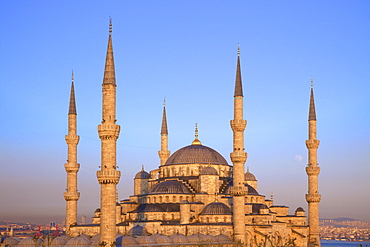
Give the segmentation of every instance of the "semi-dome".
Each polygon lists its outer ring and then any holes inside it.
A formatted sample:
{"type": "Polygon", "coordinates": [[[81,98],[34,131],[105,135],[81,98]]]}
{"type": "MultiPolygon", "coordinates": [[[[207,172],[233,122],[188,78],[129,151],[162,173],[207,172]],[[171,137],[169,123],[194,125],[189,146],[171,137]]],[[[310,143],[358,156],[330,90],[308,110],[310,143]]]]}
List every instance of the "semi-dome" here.
{"type": "Polygon", "coordinates": [[[214,202],[209,204],[202,210],[201,215],[231,215],[232,213],[229,207],[224,204],[225,203],[218,202],[214,202]]]}
{"type": "Polygon", "coordinates": [[[128,231],[127,235],[130,236],[145,236],[149,235],[147,231],[144,227],[138,225],[136,226],[135,226],[128,231]]]}
{"type": "Polygon", "coordinates": [[[208,164],[225,165],[229,165],[223,156],[213,149],[203,145],[189,145],[178,150],[171,155],[166,162],[165,165],[189,164],[208,164]]]}
{"type": "Polygon", "coordinates": [[[150,177],[149,173],[143,170],[142,170],[135,175],[135,179],[149,179],[150,177]]]}
{"type": "Polygon", "coordinates": [[[189,189],[182,183],[178,181],[174,180],[167,180],[156,185],[151,189],[149,193],[152,194],[184,194],[191,193],[189,189]]]}
{"type": "Polygon", "coordinates": [[[200,175],[218,175],[218,173],[216,169],[212,167],[205,167],[200,170],[200,175]]]}

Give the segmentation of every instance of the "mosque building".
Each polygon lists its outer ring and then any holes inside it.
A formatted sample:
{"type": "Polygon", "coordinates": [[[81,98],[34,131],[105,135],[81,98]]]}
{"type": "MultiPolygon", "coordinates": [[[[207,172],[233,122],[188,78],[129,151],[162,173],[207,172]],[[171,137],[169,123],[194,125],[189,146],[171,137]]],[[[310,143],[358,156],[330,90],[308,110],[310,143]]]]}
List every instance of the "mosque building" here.
{"type": "Polygon", "coordinates": [[[287,206],[278,205],[258,192],[258,181],[252,173],[244,171],[247,154],[244,147],[244,131],[247,123],[243,118],[243,95],[240,56],[240,49],[238,48],[234,97],[234,118],[230,123],[233,133],[232,151],[230,155],[231,164],[217,151],[201,143],[196,126],[195,138],[190,144],[170,154],[168,147],[168,133],[166,113],[166,106],[164,106],[160,133],[161,147],[159,152],[160,166],[156,169],[146,172],[143,167],[135,176],[133,196],[117,202],[117,186],[121,175],[116,166],[116,141],[119,136],[120,126],[116,124],[116,85],[112,40],[112,23],[110,23],[108,43],[103,83],[103,98],[102,123],[97,127],[101,143],[101,165],[97,175],[101,190],[100,206],[94,213],[91,225],[77,225],[77,202],[80,196],[77,187],[77,175],[79,168],[77,161],[77,146],[78,142],[74,86],[72,81],[66,140],[68,147],[68,160],[65,166],[67,174],[67,189],[64,195],[66,202],[66,220],[67,234],[72,237],[84,236],[86,238],[95,239],[95,244],[101,246],[111,246],[115,244],[125,246],[194,246],[200,243],[210,245],[220,243],[230,247],[239,242],[251,247],[267,242],[274,246],[320,246],[318,224],[319,220],[318,205],[320,198],[318,191],[318,176],[320,169],[317,163],[317,150],[319,142],[316,138],[316,117],[313,92],[311,87],[309,117],[309,140],[306,141],[309,163],[306,169],[308,177],[308,193],[306,197],[308,204],[308,219],[302,207],[297,208],[292,216],[287,206]]]}

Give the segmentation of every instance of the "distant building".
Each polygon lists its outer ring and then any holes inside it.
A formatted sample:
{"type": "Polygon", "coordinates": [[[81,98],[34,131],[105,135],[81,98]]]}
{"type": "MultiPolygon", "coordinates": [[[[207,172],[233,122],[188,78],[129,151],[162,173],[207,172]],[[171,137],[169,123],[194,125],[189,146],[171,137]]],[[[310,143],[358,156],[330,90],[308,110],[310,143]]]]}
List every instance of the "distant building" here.
{"type": "MultiPolygon", "coordinates": [[[[117,234],[132,236],[147,236],[145,241],[153,241],[158,245],[158,238],[166,239],[170,236],[172,242],[180,238],[188,244],[194,244],[203,239],[203,244],[211,244],[218,240],[238,242],[255,245],[267,241],[280,245],[291,243],[297,246],[320,246],[318,235],[318,204],[320,197],[317,191],[317,178],[319,171],[317,165],[316,150],[319,144],[316,138],[316,118],[312,88],[309,118],[309,139],[306,143],[309,151],[309,163],[306,170],[309,177],[309,190],[307,197],[309,208],[309,222],[302,207],[296,208],[294,215],[289,215],[287,206],[275,205],[272,199],[268,199],[263,195],[259,194],[257,180],[253,173],[243,171],[247,156],[244,149],[244,131],[247,123],[243,118],[243,96],[240,60],[240,52],[238,48],[234,101],[234,119],[230,121],[233,134],[233,152],[229,155],[233,164],[229,164],[223,156],[215,150],[202,144],[198,137],[198,130],[195,131],[195,138],[190,144],[176,151],[171,156],[168,147],[168,131],[165,105],[163,111],[161,130],[161,148],[159,152],[160,166],[156,169],[148,172],[143,169],[134,176],[134,193],[129,198],[118,202],[116,198],[116,189],[120,176],[116,163],[116,141],[119,135],[120,126],[116,124],[116,86],[112,39],[112,27],[110,23],[108,45],[103,84],[103,118],[98,130],[102,145],[101,154],[102,158],[101,169],[97,173],[98,182],[101,186],[101,207],[95,210],[91,225],[76,225],[77,201],[79,197],[77,190],[77,174],[79,167],[77,160],[77,146],[79,138],[76,131],[76,110],[74,90],[72,81],[67,141],[68,147],[68,161],[65,166],[68,175],[67,182],[67,190],[64,195],[67,203],[66,224],[68,234],[75,237],[81,234],[92,236],[99,234],[99,244],[109,246],[116,241],[117,234]]],[[[140,237],[134,240],[139,242],[140,237]]]]}

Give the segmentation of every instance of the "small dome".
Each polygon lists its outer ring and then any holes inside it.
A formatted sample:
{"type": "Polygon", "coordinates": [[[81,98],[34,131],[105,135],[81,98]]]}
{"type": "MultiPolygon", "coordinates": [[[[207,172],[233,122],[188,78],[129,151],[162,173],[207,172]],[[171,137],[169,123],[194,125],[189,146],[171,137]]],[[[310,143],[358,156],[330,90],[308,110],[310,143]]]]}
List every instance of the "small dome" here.
{"type": "Polygon", "coordinates": [[[185,235],[177,233],[178,234],[174,234],[170,236],[170,238],[173,242],[175,244],[188,244],[189,242],[188,238],[185,235]]]}
{"type": "Polygon", "coordinates": [[[205,167],[203,168],[202,168],[199,175],[218,175],[218,173],[216,169],[212,167],[205,167]]]}
{"type": "Polygon", "coordinates": [[[66,243],[67,241],[64,239],[60,237],[56,237],[55,240],[54,238],[50,246],[51,247],[63,247],[66,243]]]}
{"type": "Polygon", "coordinates": [[[136,239],[136,240],[139,244],[141,246],[151,246],[156,245],[156,241],[149,236],[138,236],[136,239]]]}
{"type": "Polygon", "coordinates": [[[225,235],[221,234],[215,236],[216,241],[222,244],[231,244],[233,243],[229,237],[225,235]]]}
{"type": "Polygon", "coordinates": [[[224,157],[217,152],[213,149],[206,146],[201,145],[190,145],[182,148],[178,150],[169,157],[165,164],[166,165],[189,164],[209,164],[224,165],[228,165],[228,164],[224,157]]]}
{"type": "Polygon", "coordinates": [[[295,212],[305,212],[305,211],[302,207],[298,207],[295,212]]]}
{"type": "Polygon", "coordinates": [[[144,227],[138,225],[136,226],[135,226],[128,231],[127,235],[132,236],[136,236],[149,235],[147,231],[144,227]]]}
{"type": "Polygon", "coordinates": [[[186,194],[191,193],[189,189],[182,183],[178,181],[172,180],[167,180],[156,185],[151,189],[149,193],[152,194],[186,194]]]}
{"type": "Polygon", "coordinates": [[[17,247],[18,246],[25,247],[30,247],[41,246],[42,242],[42,241],[39,237],[37,240],[37,244],[35,244],[35,241],[33,237],[28,237],[23,239],[18,243],[17,247]]]}
{"type": "Polygon", "coordinates": [[[201,215],[231,215],[232,213],[229,207],[223,203],[219,202],[214,202],[209,204],[202,210],[201,215]]]}
{"type": "Polygon", "coordinates": [[[173,242],[170,237],[163,235],[159,235],[161,236],[158,236],[155,240],[157,244],[164,245],[170,245],[172,244],[173,246],[173,242]]]}
{"type": "Polygon", "coordinates": [[[97,212],[101,212],[100,208],[98,208],[94,211],[97,212]]]}
{"type": "Polygon", "coordinates": [[[70,238],[72,239],[68,240],[65,246],[73,247],[74,246],[87,246],[91,244],[91,241],[83,237],[77,236],[79,237],[70,238]]]}
{"type": "Polygon", "coordinates": [[[9,236],[10,237],[6,237],[3,241],[3,245],[5,246],[6,245],[13,246],[17,245],[20,241],[14,238],[9,236]]]}
{"type": "Polygon", "coordinates": [[[139,244],[134,237],[130,236],[123,236],[117,239],[119,242],[117,243],[121,243],[121,246],[140,246],[139,244]]]}
{"type": "Polygon", "coordinates": [[[254,175],[248,171],[245,173],[245,180],[248,181],[257,181],[254,175]]]}
{"type": "Polygon", "coordinates": [[[200,239],[200,234],[193,234],[195,235],[191,235],[187,237],[189,241],[189,243],[196,244],[200,244],[202,241],[201,237],[200,239]]]}
{"type": "Polygon", "coordinates": [[[149,179],[150,177],[149,173],[143,170],[142,170],[135,175],[135,179],[149,179]]]}

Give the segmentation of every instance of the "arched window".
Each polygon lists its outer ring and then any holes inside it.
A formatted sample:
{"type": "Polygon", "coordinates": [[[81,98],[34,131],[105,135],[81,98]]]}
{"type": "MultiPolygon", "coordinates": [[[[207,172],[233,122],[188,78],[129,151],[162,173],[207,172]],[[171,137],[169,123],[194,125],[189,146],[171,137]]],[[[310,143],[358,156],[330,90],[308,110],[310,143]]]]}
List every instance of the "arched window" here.
{"type": "Polygon", "coordinates": [[[179,199],[180,201],[181,203],[183,199],[182,200],[183,197],[181,195],[179,199]]]}
{"type": "Polygon", "coordinates": [[[169,196],[167,196],[165,198],[167,204],[169,201],[169,196]]]}
{"type": "Polygon", "coordinates": [[[176,196],[173,196],[173,198],[172,202],[175,203],[176,201],[176,196]]]}
{"type": "Polygon", "coordinates": [[[162,196],[159,196],[159,203],[162,203],[162,196]]]}

